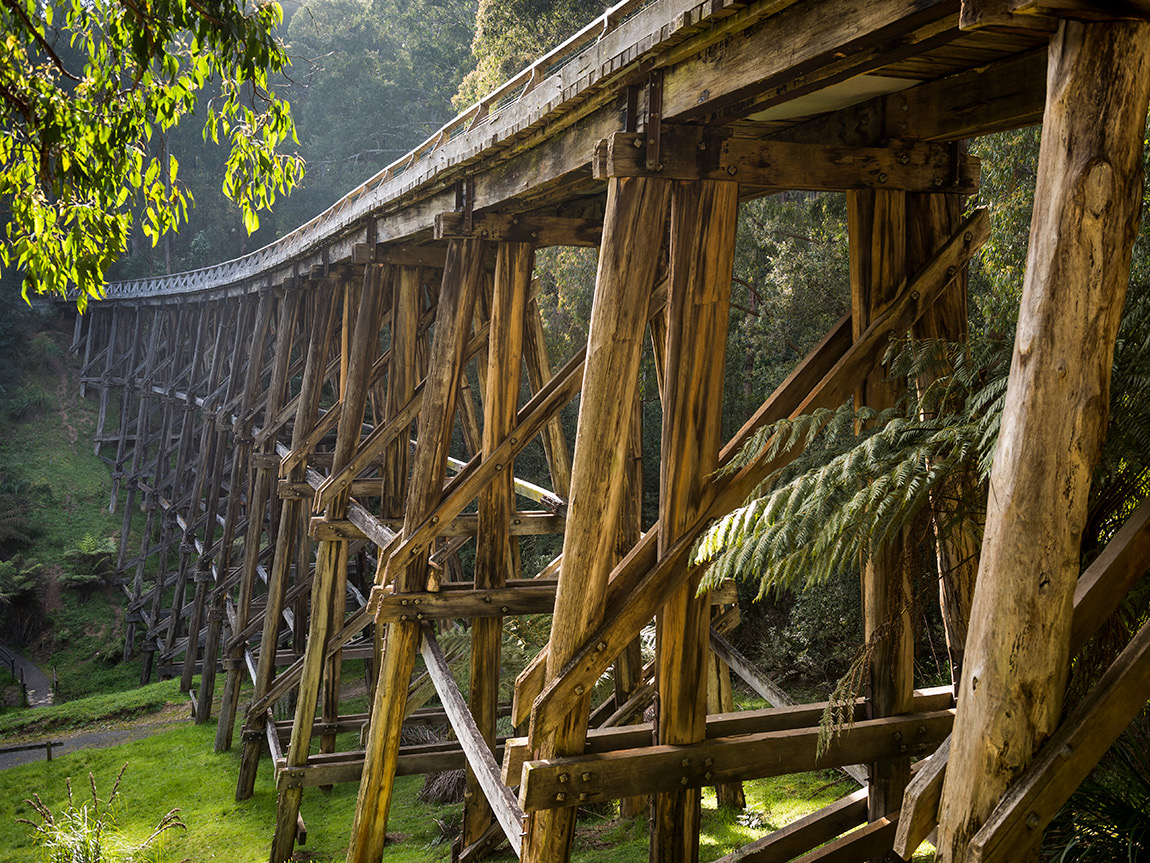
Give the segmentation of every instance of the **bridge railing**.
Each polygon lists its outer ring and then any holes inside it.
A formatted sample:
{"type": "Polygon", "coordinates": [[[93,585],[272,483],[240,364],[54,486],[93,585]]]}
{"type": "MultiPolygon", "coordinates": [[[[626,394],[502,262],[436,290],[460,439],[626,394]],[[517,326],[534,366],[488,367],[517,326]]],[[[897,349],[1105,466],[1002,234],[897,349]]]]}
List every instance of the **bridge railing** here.
{"type": "Polygon", "coordinates": [[[431,180],[444,171],[488,151],[545,114],[566,109],[577,96],[602,83],[604,76],[663,42],[672,33],[721,7],[737,5],[731,2],[700,2],[696,0],[622,0],[559,45],[452,119],[415,148],[354,189],[322,213],[269,245],[236,259],[182,273],[108,283],[106,299],[129,300],[196,293],[238,285],[285,266],[360,225],[374,211],[431,180]],[[506,123],[498,122],[529,95],[535,93],[535,102],[506,123]],[[608,48],[594,65],[580,64],[572,74],[571,66],[597,48],[608,48]]]}

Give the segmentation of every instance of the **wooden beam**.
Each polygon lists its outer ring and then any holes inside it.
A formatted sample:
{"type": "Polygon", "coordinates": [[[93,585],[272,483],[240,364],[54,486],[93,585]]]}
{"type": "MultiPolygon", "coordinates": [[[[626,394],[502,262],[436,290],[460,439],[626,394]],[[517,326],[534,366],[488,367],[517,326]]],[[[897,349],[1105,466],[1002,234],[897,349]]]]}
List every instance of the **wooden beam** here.
{"type": "MultiPolygon", "coordinates": [[[[707,717],[705,739],[712,740],[747,735],[818,728],[828,707],[828,701],[786,707],[739,711],[707,717]]],[[[645,747],[650,744],[653,724],[648,721],[635,724],[588,729],[585,754],[605,753],[645,747]]],[[[503,767],[504,781],[510,785],[517,779],[530,754],[526,737],[507,738],[503,767]]],[[[915,691],[914,713],[925,713],[953,709],[954,701],[950,686],[944,686],[915,691]]],[[[857,723],[866,719],[865,704],[861,698],[856,700],[851,721],[857,723]]]]}
{"type": "Polygon", "coordinates": [[[642,134],[619,132],[597,145],[605,151],[593,162],[597,176],[654,176],[685,180],[733,180],[747,186],[822,191],[841,191],[865,189],[972,193],[978,190],[979,160],[940,144],[906,142],[887,147],[857,147],[777,142],[732,137],[730,130],[663,124],[660,134],[660,164],[653,169],[646,167],[642,134]]]}
{"type": "Polygon", "coordinates": [[[477,728],[466,703],[459,691],[446,661],[430,628],[423,627],[421,652],[431,678],[469,765],[484,792],[496,818],[516,855],[520,855],[523,830],[523,812],[510,789],[501,782],[499,769],[490,745],[477,728]]]}
{"type": "Polygon", "coordinates": [[[817,754],[819,729],[811,728],[725,738],[687,745],[653,746],[616,752],[525,762],[521,776],[520,802],[525,812],[617,799],[622,796],[663,791],[814,770],[931,751],[949,732],[955,711],[947,710],[861,721],[837,733],[821,756],[817,754]]]}
{"type": "Polygon", "coordinates": [[[470,236],[492,241],[524,243],[537,247],[558,246],[593,247],[599,244],[602,234],[602,223],[598,220],[524,214],[475,214],[471,217],[472,225],[470,231],[466,230],[464,212],[446,212],[435,216],[435,239],[459,238],[470,236]]]}
{"type": "Polygon", "coordinates": [[[373,594],[372,604],[375,608],[376,623],[389,623],[395,621],[417,621],[443,619],[486,619],[504,615],[549,614],[553,611],[556,588],[552,586],[525,586],[459,591],[428,592],[416,594],[373,594]]]}

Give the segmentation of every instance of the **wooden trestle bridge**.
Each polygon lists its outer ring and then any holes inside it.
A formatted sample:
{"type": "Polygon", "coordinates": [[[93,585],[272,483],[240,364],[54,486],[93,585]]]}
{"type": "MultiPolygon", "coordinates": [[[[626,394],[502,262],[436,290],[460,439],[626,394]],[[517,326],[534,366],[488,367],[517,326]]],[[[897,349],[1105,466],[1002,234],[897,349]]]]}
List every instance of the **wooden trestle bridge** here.
{"type": "MultiPolygon", "coordinates": [[[[237,797],[250,796],[261,756],[270,749],[279,797],[272,863],[292,856],[305,787],[360,783],[348,860],[381,859],[394,776],[469,766],[459,860],[475,859],[504,839],[525,861],[567,860],[578,803],[651,797],[651,859],[697,860],[700,787],[825,766],[867,765],[867,788],[743,850],[739,859],[870,860],[912,852],[937,825],[940,860],[1027,860],[1051,815],[1150,696],[1150,631],[1143,630],[1076,713],[1060,717],[1067,663],[1144,569],[1149,515],[1142,509],[1080,580],[1077,559],[1089,474],[1105,424],[1110,362],[1141,199],[1141,151],[1150,77],[1150,9],[1145,0],[625,0],[329,210],[274,244],[234,261],[171,277],[115,284],[76,324],[85,388],[101,402],[96,447],[115,464],[113,502],[126,512],[119,559],[131,599],[126,653],[143,652],[143,676],[201,673],[196,718],[218,714],[217,749],[230,748],[236,717],[243,717],[237,797]],[[872,406],[895,397],[878,364],[891,338],[910,331],[961,338],[966,329],[965,266],[988,235],[988,214],[961,215],[980,174],[964,138],[1044,122],[1026,290],[979,571],[960,567],[944,600],[955,656],[965,653],[957,714],[951,691],[912,691],[910,625],[882,644],[857,721],[816,758],[818,705],[785,705],[722,638],[733,595],[698,596],[687,552],[711,519],[734,508],[779,461],[714,473],[763,424],[863,393],[872,406]],[[845,191],[849,210],[852,308],[729,442],[718,431],[738,202],[784,189],[845,191]],[[531,272],[537,247],[598,246],[598,270],[588,345],[558,370],[549,365],[531,272]],[[642,533],[637,505],[635,411],[640,353],[648,332],[656,350],[663,418],[658,522],[642,533]],[[500,634],[505,617],[553,612],[549,645],[516,681],[512,705],[499,704],[500,634]],[[470,620],[470,687],[465,701],[451,678],[433,621],[470,620]],[[341,660],[363,658],[372,672],[370,713],[341,710],[341,660]],[[539,573],[520,571],[516,536],[562,532],[563,554],[539,573]],[[730,714],[722,685],[731,666],[767,694],[773,709],[730,714]],[[552,488],[514,478],[514,456],[542,437],[552,488]],[[403,724],[431,720],[451,723],[451,743],[401,744],[403,724]],[[658,618],[658,658],[644,670],[635,646],[641,628],[658,618]],[[577,397],[580,417],[571,455],[556,414],[577,397]],[[591,704],[593,684],[614,666],[614,696],[591,704]],[[335,751],[336,733],[363,728],[361,750],[335,751]],[[276,722],[269,708],[289,694],[297,705],[293,722],[276,722]],[[509,712],[520,737],[496,739],[496,718],[509,712]],[[461,572],[456,552],[474,538],[474,572],[461,572]],[[141,546],[128,548],[131,519],[144,520],[141,546]],[[658,692],[656,722],[641,723],[653,687],[658,692]],[[466,387],[468,364],[477,366],[482,392],[466,387]],[[448,457],[457,426],[467,451],[448,457]],[[241,681],[254,685],[252,701],[240,704],[241,681]]],[[[901,571],[878,559],[863,574],[868,634],[906,611],[901,571]]]]}

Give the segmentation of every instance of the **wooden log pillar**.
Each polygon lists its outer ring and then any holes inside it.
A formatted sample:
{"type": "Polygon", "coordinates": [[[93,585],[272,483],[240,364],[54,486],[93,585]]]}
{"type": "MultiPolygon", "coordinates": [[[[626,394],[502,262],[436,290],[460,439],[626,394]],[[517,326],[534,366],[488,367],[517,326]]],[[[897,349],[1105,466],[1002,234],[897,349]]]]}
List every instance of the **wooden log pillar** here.
{"type": "MultiPolygon", "coordinates": [[[[362,290],[352,278],[345,278],[343,327],[341,341],[339,393],[345,410],[351,405],[362,403],[352,425],[343,426],[342,415],[332,473],[336,473],[357,450],[370,388],[370,369],[379,350],[383,310],[390,299],[392,273],[369,267],[362,290]],[[358,331],[364,324],[358,312],[364,290],[375,290],[379,295],[373,300],[374,330],[370,338],[358,331]],[[349,374],[356,363],[364,369],[361,377],[351,381],[349,374]],[[359,386],[363,391],[348,399],[348,386],[359,386]],[[363,356],[352,360],[352,351],[365,352],[363,356]]],[[[343,658],[341,649],[326,660],[322,674],[321,718],[326,723],[334,723],[338,718],[343,658]]],[[[332,629],[338,629],[345,617],[348,570],[349,544],[341,543],[334,580],[331,586],[331,604],[329,615],[332,629]]],[[[336,744],[336,733],[326,733],[321,736],[320,753],[334,753],[336,744]]],[[[330,517],[346,517],[347,496],[340,496],[337,505],[343,509],[329,508],[330,517]]],[[[324,791],[330,791],[333,786],[324,786],[324,791]]]]}
{"type": "MultiPolygon", "coordinates": [[[[913,628],[909,612],[911,592],[907,568],[900,564],[900,540],[895,540],[893,546],[864,561],[862,576],[864,633],[869,653],[869,681],[868,718],[877,718],[911,711],[913,694],[913,628]]],[[[852,324],[855,340],[894,301],[906,276],[906,195],[903,191],[865,191],[847,192],[852,313],[852,324]]],[[[902,794],[911,774],[909,757],[870,765],[869,817],[872,821],[900,808],[902,794]]],[[[876,368],[866,379],[857,396],[858,403],[881,409],[893,406],[901,394],[899,385],[887,380],[883,368],[876,368]]]]}
{"type": "MultiPolygon", "coordinates": [[[[622,503],[627,453],[648,305],[663,240],[671,184],[666,180],[646,178],[611,178],[608,182],[607,208],[590,324],[587,355],[572,468],[571,495],[545,677],[553,681],[602,620],[608,579],[614,558],[615,534],[622,503]]],[[[566,807],[532,813],[527,820],[522,860],[533,863],[568,859],[577,809],[566,807]]],[[[590,694],[582,694],[579,704],[564,720],[548,728],[531,727],[529,747],[533,758],[548,758],[581,753],[585,740],[590,694]]]]}
{"type": "Polygon", "coordinates": [[[1113,349],[1127,288],[1131,250],[1141,205],[1143,132],[1150,89],[1150,25],[1139,23],[1083,23],[1064,20],[1050,43],[1046,102],[1027,267],[1004,413],[990,483],[987,518],[953,736],[940,809],[938,860],[948,863],[965,859],[966,844],[1059,721],[1067,672],[1071,612],[1091,475],[1106,428],[1113,349]]]}
{"type": "MultiPolygon", "coordinates": [[[[643,472],[642,451],[642,392],[637,389],[634,402],[629,449],[627,461],[624,497],[618,526],[615,564],[622,560],[642,537],[643,472]]],[[[616,709],[621,708],[643,683],[642,640],[635,638],[616,658],[613,673],[616,709]]],[[[647,795],[636,795],[619,800],[620,818],[631,818],[649,813],[649,799],[647,795]]]]}
{"type": "MultiPolygon", "coordinates": [[[[498,248],[489,332],[482,442],[484,459],[488,458],[514,428],[522,376],[525,311],[534,258],[534,249],[529,243],[501,243],[498,248]]],[[[477,541],[474,581],[476,589],[503,588],[513,563],[510,520],[515,511],[514,461],[509,462],[479,496],[477,541]]],[[[477,727],[494,756],[500,676],[502,617],[476,618],[472,623],[469,706],[477,727]]],[[[491,825],[494,816],[475,774],[468,767],[461,851],[478,842],[491,825]]]]}
{"type": "MultiPolygon", "coordinates": [[[[390,325],[391,349],[388,371],[385,421],[389,421],[400,412],[412,397],[419,379],[417,364],[417,351],[421,341],[419,333],[423,271],[416,267],[400,267],[394,282],[392,309],[390,325]]],[[[405,429],[383,452],[381,515],[386,518],[402,518],[405,510],[409,468],[410,436],[405,429]]],[[[374,626],[372,674],[369,684],[369,703],[374,704],[377,673],[381,667],[386,627],[374,626]]]]}
{"type": "MultiPolygon", "coordinates": [[[[274,679],[278,638],[301,520],[308,516],[302,499],[294,496],[283,499],[269,578],[253,698],[258,701],[267,693],[274,679]]],[[[335,291],[325,284],[308,298],[311,313],[305,316],[305,331],[309,333],[305,361],[291,442],[293,452],[303,444],[315,424],[332,337],[332,320],[334,316],[335,291]]],[[[236,800],[246,800],[253,794],[267,716],[261,711],[255,716],[248,716],[244,724],[241,763],[237,784],[236,800]]],[[[289,473],[288,481],[302,481],[305,468],[298,466],[289,473]]]]}
{"type": "MultiPolygon", "coordinates": [[[[463,366],[475,300],[482,284],[485,243],[477,239],[449,240],[419,423],[417,444],[408,491],[403,534],[410,535],[441,500],[463,366]]],[[[382,854],[398,754],[400,732],[420,633],[416,621],[389,624],[371,712],[372,720],[365,748],[365,760],[347,858],[350,863],[377,863],[382,854]]],[[[396,592],[423,590],[427,586],[428,548],[422,548],[408,560],[388,563],[386,574],[394,577],[396,592]]]]}
{"type": "MultiPolygon", "coordinates": [[[[671,245],[666,347],[663,383],[663,421],[660,475],[659,550],[662,557],[704,511],[712,498],[710,476],[717,467],[721,438],[721,414],[728,313],[738,207],[738,183],[701,181],[675,184],[671,212],[671,245]]],[[[710,612],[709,596],[696,597],[701,570],[687,580],[657,616],[658,743],[671,745],[701,742],[705,738],[710,612]]],[[[654,795],[650,860],[668,863],[697,862],[700,821],[700,792],[698,788],[654,795]]]]}
{"type": "MultiPolygon", "coordinates": [[[[969,492],[973,478],[953,476],[945,485],[942,493],[932,497],[931,506],[934,519],[937,564],[939,575],[939,598],[953,683],[957,686],[960,679],[971,603],[978,564],[978,546],[973,532],[943,532],[944,516],[951,514],[969,492]]],[[[907,195],[907,269],[910,274],[918,272],[930,257],[945,244],[961,222],[963,199],[957,195],[912,193],[907,195]]],[[[965,266],[944,292],[923,314],[912,329],[915,339],[940,339],[952,342],[965,342],[968,336],[967,271],[965,266]]],[[[930,379],[919,380],[920,389],[930,385],[930,379]]]]}
{"type": "MultiPolygon", "coordinates": [[[[289,768],[307,764],[317,702],[325,668],[325,654],[329,634],[342,623],[342,614],[333,619],[341,608],[346,582],[348,543],[343,540],[324,540],[319,543],[311,595],[311,607],[295,716],[286,760],[289,768]]],[[[369,265],[365,272],[363,288],[360,292],[353,333],[348,344],[345,383],[333,462],[333,473],[337,472],[352,458],[360,440],[371,369],[379,350],[379,338],[387,275],[383,267],[369,265]]],[[[302,787],[281,789],[278,801],[276,827],[270,859],[271,863],[282,863],[293,855],[302,787]]],[[[346,517],[349,494],[344,490],[329,504],[324,514],[327,519],[338,520],[346,517]]],[[[297,619],[297,633],[303,622],[297,619]]]]}

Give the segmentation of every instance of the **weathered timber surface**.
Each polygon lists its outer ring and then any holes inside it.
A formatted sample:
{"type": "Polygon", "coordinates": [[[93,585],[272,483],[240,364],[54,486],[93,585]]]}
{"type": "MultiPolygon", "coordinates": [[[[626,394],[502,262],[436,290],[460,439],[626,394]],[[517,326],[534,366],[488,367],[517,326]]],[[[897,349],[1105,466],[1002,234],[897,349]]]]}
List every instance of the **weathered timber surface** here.
{"type": "Polygon", "coordinates": [[[1089,483],[1106,424],[1113,347],[1129,276],[1130,250],[1141,200],[1141,148],[1150,84],[1150,32],[1144,24],[1086,24],[1063,22],[1051,44],[1047,96],[1030,246],[1014,355],[988,500],[988,512],[959,700],[959,716],[951,748],[940,813],[939,852],[943,863],[963,858],[968,841],[1058,723],[1069,658],[1069,628],[1089,483]],[[1052,510],[1066,518],[1050,519],[1052,510]]]}

